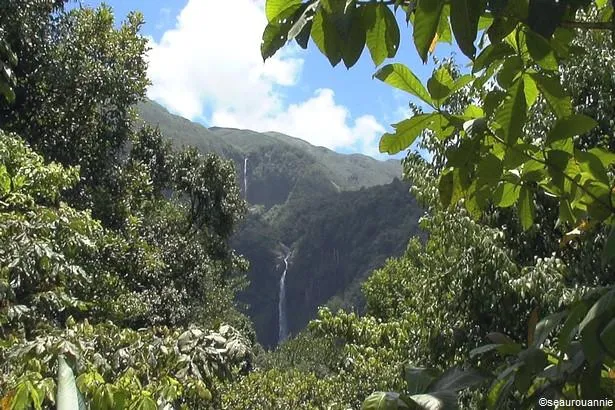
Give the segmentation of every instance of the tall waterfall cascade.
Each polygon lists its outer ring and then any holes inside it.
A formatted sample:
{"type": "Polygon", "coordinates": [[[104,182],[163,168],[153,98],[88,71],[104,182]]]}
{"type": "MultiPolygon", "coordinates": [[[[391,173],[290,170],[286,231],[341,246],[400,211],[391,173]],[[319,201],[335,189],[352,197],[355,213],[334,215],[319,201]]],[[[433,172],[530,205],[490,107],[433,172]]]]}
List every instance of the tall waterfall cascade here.
{"type": "Polygon", "coordinates": [[[246,157],[245,156],[244,161],[243,177],[244,193],[244,198],[247,202],[247,170],[248,158],[246,157]]]}
{"type": "Polygon", "coordinates": [[[284,270],[281,276],[279,283],[279,302],[278,306],[279,320],[279,329],[278,344],[280,344],[288,338],[288,327],[286,307],[286,277],[288,269],[288,260],[291,254],[291,250],[284,247],[286,252],[284,259],[284,270]]]}

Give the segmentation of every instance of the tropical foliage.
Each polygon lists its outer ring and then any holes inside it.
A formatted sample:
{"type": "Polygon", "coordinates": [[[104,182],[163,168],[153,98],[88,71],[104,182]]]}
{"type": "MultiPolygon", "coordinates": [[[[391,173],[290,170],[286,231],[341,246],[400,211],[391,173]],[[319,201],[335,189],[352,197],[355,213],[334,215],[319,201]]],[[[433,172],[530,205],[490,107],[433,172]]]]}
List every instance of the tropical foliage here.
{"type": "MultiPolygon", "coordinates": [[[[599,249],[583,242],[592,239],[600,244],[601,259],[596,278],[604,277],[601,272],[611,272],[615,249],[615,222],[612,139],[612,120],[596,107],[599,92],[584,87],[586,80],[567,87],[562,79],[588,76],[575,65],[576,59],[591,61],[601,55],[602,43],[611,40],[598,30],[613,30],[613,5],[605,1],[460,1],[420,0],[416,2],[368,2],[325,0],[284,2],[268,0],[267,9],[269,23],[263,34],[262,53],[265,60],[291,39],[305,48],[310,37],[333,66],[342,61],[348,68],[355,64],[365,45],[376,67],[396,55],[401,34],[394,12],[401,10],[411,26],[415,49],[425,63],[439,42],[454,42],[470,61],[470,73],[459,75],[446,64],[437,67],[425,87],[409,67],[397,62],[379,67],[374,77],[409,94],[430,109],[394,125],[394,132],[383,135],[379,150],[393,154],[409,147],[419,135],[425,136],[441,159],[433,171],[441,207],[455,211],[459,205],[475,220],[519,223],[525,233],[551,228],[540,225],[553,221],[568,232],[560,238],[564,262],[555,257],[535,259],[534,266],[517,271],[516,267],[527,263],[505,254],[503,260],[493,259],[493,273],[472,278],[459,273],[459,256],[440,286],[453,286],[458,281],[469,280],[447,295],[446,301],[472,289],[483,291],[486,280],[505,287],[482,299],[483,306],[466,306],[467,301],[478,300],[471,296],[460,296],[458,305],[416,314],[424,320],[432,315],[480,314],[502,302],[488,297],[504,297],[508,286],[516,284],[522,301],[554,309],[553,302],[564,303],[557,312],[538,322],[536,309],[530,316],[528,337],[511,339],[502,332],[490,335],[494,343],[472,351],[474,355],[492,350],[515,358],[503,366],[486,399],[488,406],[495,407],[512,397],[531,408],[539,396],[582,398],[612,397],[613,342],[610,336],[614,313],[612,278],[601,288],[590,278],[581,285],[595,285],[593,291],[580,287],[575,278],[568,278],[565,287],[575,286],[566,298],[545,278],[568,276],[560,270],[578,267],[566,247],[592,248],[594,258],[599,249]],[[460,92],[473,98],[458,99],[460,92]],[[537,293],[528,299],[527,291],[537,293]]],[[[375,307],[396,317],[402,312],[415,313],[435,306],[427,301],[434,291],[419,284],[417,289],[428,293],[404,310],[404,305],[416,295],[416,289],[406,284],[407,293],[399,294],[400,287],[393,287],[398,303],[375,303],[375,307]]],[[[465,245],[463,258],[472,263],[471,272],[489,269],[490,260],[481,260],[474,245],[465,245]]],[[[504,327],[484,317],[479,323],[514,336],[514,323],[504,327]]],[[[368,292],[377,287],[378,277],[388,290],[390,274],[376,275],[366,288],[368,292]]],[[[503,305],[510,309],[519,302],[506,296],[503,305]]],[[[474,327],[459,334],[464,339],[480,329],[474,327]]],[[[420,265],[421,270],[440,265],[440,261],[420,265]]],[[[467,227],[451,238],[467,237],[467,227]]],[[[612,57],[604,57],[599,64],[610,64],[612,57]]],[[[397,271],[408,272],[409,266],[400,266],[397,271]]],[[[436,280],[437,275],[426,275],[428,281],[436,280]]],[[[528,250],[523,246],[512,251],[528,250]]]]}

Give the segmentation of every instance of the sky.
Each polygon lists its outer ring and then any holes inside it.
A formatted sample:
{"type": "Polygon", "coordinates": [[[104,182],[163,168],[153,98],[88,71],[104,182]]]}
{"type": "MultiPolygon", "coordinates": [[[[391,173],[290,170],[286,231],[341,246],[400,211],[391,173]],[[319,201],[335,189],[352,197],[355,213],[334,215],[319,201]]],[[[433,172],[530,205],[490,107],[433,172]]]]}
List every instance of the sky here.
{"type": "MultiPolygon", "coordinates": [[[[261,36],[266,23],[263,0],[108,0],[103,3],[112,7],[118,24],[131,10],[140,10],[146,19],[141,33],[149,39],[151,49],[148,54],[148,76],[152,84],[148,90],[148,97],[165,106],[169,111],[205,125],[253,130],[262,132],[275,131],[303,139],[313,145],[326,147],[342,153],[362,153],[378,159],[401,158],[401,154],[394,157],[379,153],[378,144],[381,134],[392,131],[391,125],[408,117],[410,97],[371,77],[377,71],[366,48],[357,64],[348,71],[342,63],[333,68],[311,40],[307,50],[302,50],[293,41],[264,63],[260,55],[261,36]]],[[[383,63],[401,62],[407,65],[424,81],[429,77],[434,63],[423,65],[413,45],[411,31],[406,26],[403,13],[400,9],[397,14],[402,27],[402,39],[397,56],[383,63]]],[[[450,56],[451,48],[439,46],[435,53],[440,56],[450,56]]],[[[85,0],[80,3],[87,6],[97,6],[101,1],[85,0]]]]}

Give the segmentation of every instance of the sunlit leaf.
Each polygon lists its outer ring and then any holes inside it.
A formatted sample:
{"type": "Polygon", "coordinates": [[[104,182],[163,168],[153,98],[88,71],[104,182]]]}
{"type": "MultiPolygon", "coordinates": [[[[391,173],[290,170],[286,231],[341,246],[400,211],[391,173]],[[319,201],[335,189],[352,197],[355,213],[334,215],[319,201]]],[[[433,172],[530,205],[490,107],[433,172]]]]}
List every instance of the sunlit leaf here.
{"type": "Polygon", "coordinates": [[[394,63],[385,66],[378,70],[374,75],[374,77],[394,87],[407,92],[419,98],[428,104],[432,105],[433,102],[429,94],[419,79],[409,68],[402,64],[398,63],[394,63]]]}
{"type": "Polygon", "coordinates": [[[419,0],[415,13],[413,32],[414,43],[419,54],[425,63],[427,60],[429,49],[436,34],[444,3],[444,0],[419,0]]]}

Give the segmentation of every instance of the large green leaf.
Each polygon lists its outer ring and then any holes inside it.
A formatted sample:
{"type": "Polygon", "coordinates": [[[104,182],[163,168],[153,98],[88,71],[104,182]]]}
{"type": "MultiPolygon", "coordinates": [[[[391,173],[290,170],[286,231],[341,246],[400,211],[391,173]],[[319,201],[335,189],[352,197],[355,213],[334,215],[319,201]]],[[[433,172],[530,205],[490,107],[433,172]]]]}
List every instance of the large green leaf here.
{"type": "Polygon", "coordinates": [[[343,40],[340,34],[338,25],[336,25],[336,16],[333,15],[327,12],[325,8],[320,7],[314,16],[312,23],[311,35],[312,39],[319,49],[328,59],[332,66],[336,66],[342,59],[342,46],[343,40]]]}
{"type": "Polygon", "coordinates": [[[430,387],[430,391],[434,392],[443,391],[451,391],[458,392],[462,390],[476,386],[484,381],[485,377],[475,370],[465,370],[455,367],[449,369],[430,387]]]}
{"type": "Polygon", "coordinates": [[[532,77],[536,83],[541,93],[544,97],[551,111],[559,118],[567,117],[572,114],[572,103],[570,97],[566,95],[564,90],[557,78],[547,76],[543,74],[532,74],[532,77]]]}
{"type": "Polygon", "coordinates": [[[562,320],[566,317],[568,312],[563,311],[548,316],[543,319],[537,323],[535,330],[534,336],[533,345],[537,347],[541,345],[546,340],[549,335],[562,320]]]}
{"type": "Polygon", "coordinates": [[[456,0],[451,2],[450,8],[451,8],[450,14],[451,26],[457,42],[462,52],[470,58],[474,58],[476,51],[474,44],[477,35],[479,18],[485,3],[481,0],[456,0]]]}
{"type": "Polygon", "coordinates": [[[559,118],[552,129],[548,133],[546,141],[548,145],[560,140],[584,134],[590,131],[598,125],[598,123],[594,119],[582,114],[574,114],[564,118],[559,118]]]}
{"type": "Polygon", "coordinates": [[[535,208],[531,190],[526,186],[522,186],[520,191],[519,198],[518,208],[519,216],[523,230],[528,230],[532,226],[534,222],[534,218],[535,208]]]}
{"type": "Polygon", "coordinates": [[[395,154],[409,147],[421,133],[431,125],[440,115],[439,113],[433,113],[429,114],[420,114],[400,122],[394,125],[395,131],[393,134],[385,133],[380,140],[379,149],[381,153],[395,154]]]}
{"type": "Polygon", "coordinates": [[[611,228],[602,252],[602,264],[605,265],[612,262],[615,258],[615,224],[611,228]]]}
{"type": "Polygon", "coordinates": [[[419,405],[415,408],[423,410],[443,410],[456,409],[458,400],[457,394],[453,391],[438,391],[430,393],[420,394],[410,396],[410,399],[419,405]]]}
{"type": "Polygon", "coordinates": [[[268,22],[270,22],[283,11],[286,9],[301,3],[301,0],[266,0],[265,7],[265,12],[268,22]]]}
{"type": "Polygon", "coordinates": [[[574,336],[580,322],[586,314],[589,309],[584,301],[580,301],[570,308],[569,312],[563,325],[559,333],[559,337],[558,341],[562,351],[567,351],[568,347],[574,336]]]}
{"type": "Polygon", "coordinates": [[[454,81],[448,69],[445,65],[435,70],[430,78],[427,83],[427,87],[430,94],[432,98],[438,105],[442,103],[451,93],[454,86],[454,81]]]}
{"type": "Polygon", "coordinates": [[[427,62],[428,54],[433,41],[436,34],[440,18],[443,8],[444,0],[419,0],[415,12],[413,32],[414,43],[419,54],[424,62],[427,62]]]}
{"type": "Polygon", "coordinates": [[[363,403],[361,407],[362,410],[388,410],[411,409],[416,409],[415,405],[411,408],[408,399],[398,393],[392,392],[375,392],[368,397],[363,403]]]}
{"type": "Polygon", "coordinates": [[[520,191],[520,186],[512,183],[502,181],[498,186],[495,191],[494,196],[494,202],[496,206],[503,208],[509,207],[515,204],[519,197],[520,191]]]}
{"type": "Polygon", "coordinates": [[[375,66],[379,66],[385,59],[394,57],[399,46],[400,38],[400,34],[396,19],[393,13],[387,5],[380,3],[369,3],[363,7],[363,25],[366,30],[366,43],[375,66]]]}
{"type": "Polygon", "coordinates": [[[429,105],[433,105],[433,102],[429,94],[419,79],[409,68],[402,64],[398,63],[394,63],[385,66],[378,70],[374,75],[374,77],[394,87],[407,92],[419,98],[429,105]]]}
{"type": "Polygon", "coordinates": [[[513,143],[521,136],[522,130],[526,120],[527,112],[527,107],[522,78],[515,82],[508,92],[502,103],[496,111],[494,119],[501,127],[505,140],[509,143],[513,143]]]}
{"type": "Polygon", "coordinates": [[[533,60],[545,70],[554,71],[558,69],[558,63],[553,50],[548,41],[540,35],[535,33],[531,30],[527,30],[525,33],[525,38],[528,51],[533,60]]]}
{"type": "Polygon", "coordinates": [[[610,354],[615,356],[615,318],[610,320],[610,321],[603,329],[600,334],[600,338],[602,343],[610,354]]]}
{"type": "Polygon", "coordinates": [[[297,20],[301,18],[303,12],[307,6],[306,4],[295,4],[292,6],[285,9],[272,20],[266,27],[263,33],[261,47],[261,54],[264,60],[274,55],[287,41],[289,32],[297,20]]]}
{"type": "Polygon", "coordinates": [[[410,395],[414,394],[418,394],[426,392],[428,387],[438,378],[438,372],[436,369],[428,368],[419,368],[408,366],[404,370],[407,387],[407,391],[410,395]]]}
{"type": "Polygon", "coordinates": [[[599,319],[604,316],[611,316],[615,311],[615,289],[611,289],[599,298],[597,302],[593,304],[588,312],[579,326],[579,330],[581,331],[587,326],[594,321],[599,319]]]}
{"type": "Polygon", "coordinates": [[[361,9],[351,4],[345,14],[345,27],[346,27],[344,35],[345,40],[342,44],[342,58],[345,65],[348,69],[351,67],[357,62],[361,55],[366,43],[366,30],[361,17],[362,13],[361,9]]]}

